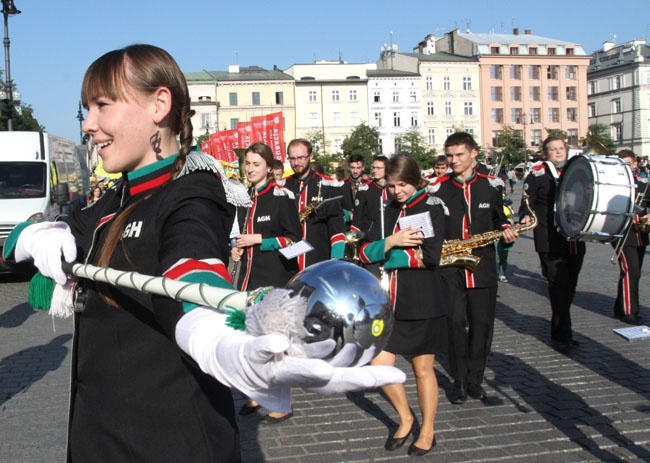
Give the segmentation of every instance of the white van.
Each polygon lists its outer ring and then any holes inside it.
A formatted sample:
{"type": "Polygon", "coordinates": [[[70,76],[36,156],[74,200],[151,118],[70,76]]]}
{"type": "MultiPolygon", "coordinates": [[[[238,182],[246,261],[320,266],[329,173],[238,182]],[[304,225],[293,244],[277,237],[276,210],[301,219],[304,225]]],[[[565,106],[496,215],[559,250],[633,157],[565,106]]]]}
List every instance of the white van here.
{"type": "Polygon", "coordinates": [[[27,221],[53,221],[59,214],[69,213],[71,208],[77,206],[84,195],[86,180],[74,141],[41,132],[22,132],[6,131],[0,133],[0,252],[10,231],[19,223],[27,221]]]}

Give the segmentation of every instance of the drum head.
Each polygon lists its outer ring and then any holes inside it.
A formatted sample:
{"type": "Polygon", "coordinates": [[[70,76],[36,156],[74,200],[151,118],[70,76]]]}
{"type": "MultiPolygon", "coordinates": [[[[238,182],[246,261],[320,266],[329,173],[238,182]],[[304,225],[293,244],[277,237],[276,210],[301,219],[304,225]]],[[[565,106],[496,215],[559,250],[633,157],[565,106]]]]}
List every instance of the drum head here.
{"type": "Polygon", "coordinates": [[[592,166],[585,157],[579,155],[572,158],[566,165],[557,188],[555,218],[560,231],[563,235],[570,239],[577,239],[584,229],[591,212],[594,199],[594,189],[595,181],[592,166]]]}

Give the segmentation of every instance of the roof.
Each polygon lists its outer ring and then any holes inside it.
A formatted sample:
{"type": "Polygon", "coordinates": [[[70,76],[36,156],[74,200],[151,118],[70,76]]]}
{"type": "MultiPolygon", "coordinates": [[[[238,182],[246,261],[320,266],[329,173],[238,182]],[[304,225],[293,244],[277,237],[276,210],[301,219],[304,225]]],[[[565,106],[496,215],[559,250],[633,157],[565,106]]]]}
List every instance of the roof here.
{"type": "Polygon", "coordinates": [[[250,66],[248,67],[240,67],[239,72],[219,71],[207,71],[205,70],[197,72],[184,72],[184,76],[188,82],[207,82],[212,83],[215,81],[248,81],[293,80],[291,76],[279,70],[269,70],[256,66],[250,66]]]}
{"type": "Polygon", "coordinates": [[[416,58],[422,62],[477,62],[479,58],[458,55],[445,52],[438,52],[429,54],[417,53],[399,53],[407,56],[411,56],[416,58]]]}
{"type": "Polygon", "coordinates": [[[495,43],[507,45],[511,44],[528,45],[556,45],[561,46],[570,45],[579,46],[581,45],[569,42],[540,36],[531,34],[508,34],[486,33],[468,33],[458,32],[458,36],[466,39],[478,44],[489,45],[495,43]]]}
{"type": "Polygon", "coordinates": [[[390,69],[380,69],[376,70],[367,70],[367,77],[371,78],[372,77],[418,77],[420,74],[416,72],[412,72],[400,70],[390,69]]]}

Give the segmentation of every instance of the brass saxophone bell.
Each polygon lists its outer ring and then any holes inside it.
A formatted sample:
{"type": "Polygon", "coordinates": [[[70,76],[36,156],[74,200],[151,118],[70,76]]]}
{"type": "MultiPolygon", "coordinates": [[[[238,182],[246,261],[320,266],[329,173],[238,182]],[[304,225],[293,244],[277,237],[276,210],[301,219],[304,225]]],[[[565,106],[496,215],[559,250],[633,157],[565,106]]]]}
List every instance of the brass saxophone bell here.
{"type": "Polygon", "coordinates": [[[344,234],[345,238],[345,250],[344,259],[357,265],[361,265],[361,261],[359,255],[359,250],[361,242],[364,239],[365,235],[362,231],[354,231],[350,230],[352,231],[348,231],[344,234]]]}

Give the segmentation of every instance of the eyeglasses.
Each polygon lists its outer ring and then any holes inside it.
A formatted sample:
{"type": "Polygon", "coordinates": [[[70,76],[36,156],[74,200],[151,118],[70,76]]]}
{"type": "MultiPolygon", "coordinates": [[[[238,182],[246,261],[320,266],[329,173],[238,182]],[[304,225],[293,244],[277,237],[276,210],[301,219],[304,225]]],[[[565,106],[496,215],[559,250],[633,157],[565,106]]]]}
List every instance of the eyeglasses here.
{"type": "Polygon", "coordinates": [[[292,157],[288,157],[288,159],[290,162],[294,162],[299,161],[297,162],[302,162],[308,159],[311,156],[307,155],[309,156],[302,156],[292,157]]]}

